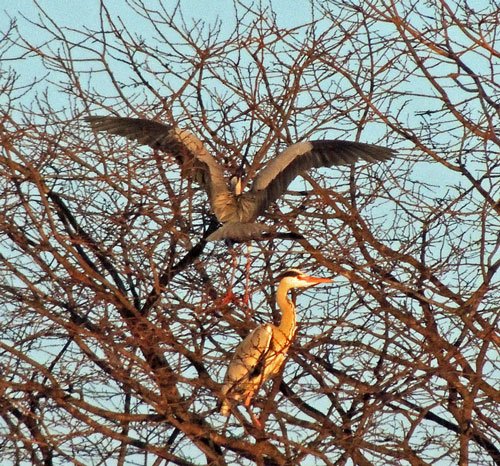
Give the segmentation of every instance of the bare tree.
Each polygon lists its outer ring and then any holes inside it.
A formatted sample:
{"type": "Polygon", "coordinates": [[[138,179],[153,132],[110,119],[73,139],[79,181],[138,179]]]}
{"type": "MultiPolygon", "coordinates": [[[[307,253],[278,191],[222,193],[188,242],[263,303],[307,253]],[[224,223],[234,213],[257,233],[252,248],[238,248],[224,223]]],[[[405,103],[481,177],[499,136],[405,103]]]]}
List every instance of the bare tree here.
{"type": "Polygon", "coordinates": [[[5,30],[0,44],[1,86],[0,373],[0,450],[8,464],[289,464],[354,465],[500,464],[498,417],[499,221],[498,92],[495,41],[498,37],[498,9],[493,0],[479,3],[370,1],[312,2],[302,24],[291,24],[271,5],[235,1],[226,18],[203,21],[179,4],[127,0],[119,13],[100,3],[99,24],[76,28],[55,23],[43,9],[5,30]],[[89,114],[136,116],[178,125],[195,133],[222,162],[237,169],[244,157],[251,161],[248,177],[288,144],[304,139],[337,138],[385,145],[399,151],[393,163],[317,171],[294,183],[265,221],[305,235],[299,242],[271,240],[228,248],[224,243],[207,244],[204,239],[216,226],[200,189],[182,177],[169,155],[90,131],[82,119],[89,114]],[[334,286],[305,292],[297,301],[300,326],[282,376],[262,389],[253,404],[265,427],[259,431],[241,406],[227,421],[217,410],[223,373],[235,345],[258,323],[276,320],[273,294],[277,272],[292,266],[336,277],[334,286]],[[25,76],[26,64],[46,72],[25,76]],[[28,25],[39,32],[38,40],[28,34],[28,25]]]}

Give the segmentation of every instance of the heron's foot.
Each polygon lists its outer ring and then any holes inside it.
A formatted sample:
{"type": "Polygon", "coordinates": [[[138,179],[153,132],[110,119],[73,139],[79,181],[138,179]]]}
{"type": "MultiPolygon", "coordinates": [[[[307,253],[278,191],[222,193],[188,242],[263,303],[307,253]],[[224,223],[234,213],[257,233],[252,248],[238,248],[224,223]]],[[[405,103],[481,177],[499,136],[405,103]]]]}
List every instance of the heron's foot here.
{"type": "Polygon", "coordinates": [[[259,417],[256,416],[252,410],[251,405],[253,394],[253,392],[249,392],[245,397],[244,401],[244,405],[248,412],[250,416],[252,423],[253,426],[259,430],[263,430],[264,428],[263,422],[261,421],[259,417]]]}
{"type": "Polygon", "coordinates": [[[245,290],[243,299],[243,303],[247,308],[249,303],[250,298],[250,294],[249,290],[250,286],[250,274],[252,262],[251,251],[252,253],[252,246],[248,244],[247,245],[246,257],[245,278],[245,290]]]}
{"type": "Polygon", "coordinates": [[[228,305],[228,304],[232,303],[237,299],[232,289],[228,289],[226,293],[223,297],[221,301],[221,305],[224,306],[228,305]]]}
{"type": "Polygon", "coordinates": [[[264,431],[264,425],[260,418],[255,415],[251,410],[249,410],[250,416],[251,417],[253,426],[257,429],[262,431],[263,429],[264,431]]]}
{"type": "Polygon", "coordinates": [[[249,299],[250,295],[249,294],[248,289],[245,289],[245,292],[243,297],[242,304],[246,307],[244,308],[248,308],[249,303],[249,299]]]}

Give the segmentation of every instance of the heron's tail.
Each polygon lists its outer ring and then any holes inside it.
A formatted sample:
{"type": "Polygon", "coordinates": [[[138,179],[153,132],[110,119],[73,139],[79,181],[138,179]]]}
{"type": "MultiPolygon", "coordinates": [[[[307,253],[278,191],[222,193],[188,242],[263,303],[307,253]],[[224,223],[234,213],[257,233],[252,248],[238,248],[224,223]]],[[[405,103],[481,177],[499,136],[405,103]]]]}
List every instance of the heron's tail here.
{"type": "Polygon", "coordinates": [[[234,242],[241,242],[265,240],[274,238],[294,240],[298,240],[303,239],[303,236],[297,233],[287,232],[278,232],[274,231],[273,227],[260,223],[236,223],[226,223],[206,238],[207,241],[213,241],[228,240],[234,242]]]}
{"type": "Polygon", "coordinates": [[[264,224],[256,223],[240,223],[237,222],[233,223],[227,223],[223,225],[218,229],[207,237],[206,240],[209,241],[230,240],[234,242],[244,242],[254,240],[262,239],[263,236],[271,230],[271,227],[264,224]]]}

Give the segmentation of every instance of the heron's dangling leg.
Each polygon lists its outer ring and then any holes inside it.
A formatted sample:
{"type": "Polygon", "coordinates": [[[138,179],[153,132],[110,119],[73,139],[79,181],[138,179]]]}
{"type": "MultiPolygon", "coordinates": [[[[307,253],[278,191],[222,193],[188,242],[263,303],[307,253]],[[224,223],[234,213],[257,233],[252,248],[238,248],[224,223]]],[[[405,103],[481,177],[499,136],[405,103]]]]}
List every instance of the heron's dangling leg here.
{"type": "Polygon", "coordinates": [[[238,258],[237,253],[234,248],[234,243],[230,240],[225,240],[229,253],[231,257],[232,268],[227,291],[222,301],[223,304],[227,304],[233,301],[234,298],[233,287],[235,277],[235,273],[238,265],[238,258]]]}
{"type": "Polygon", "coordinates": [[[244,401],[244,405],[248,412],[252,421],[253,426],[259,430],[263,430],[263,425],[259,418],[256,416],[252,409],[251,404],[252,399],[254,394],[254,392],[250,392],[245,396],[244,401]]]}
{"type": "Polygon", "coordinates": [[[251,391],[245,396],[244,401],[244,406],[247,408],[249,408],[251,404],[252,398],[255,392],[251,391]]]}
{"type": "Polygon", "coordinates": [[[248,307],[249,301],[249,296],[250,274],[250,270],[252,261],[251,258],[252,246],[249,244],[247,244],[246,258],[245,279],[245,291],[243,301],[244,305],[248,307]]]}
{"type": "Polygon", "coordinates": [[[264,430],[264,426],[260,419],[249,409],[249,411],[252,421],[252,425],[253,423],[254,427],[260,430],[264,430]]]}

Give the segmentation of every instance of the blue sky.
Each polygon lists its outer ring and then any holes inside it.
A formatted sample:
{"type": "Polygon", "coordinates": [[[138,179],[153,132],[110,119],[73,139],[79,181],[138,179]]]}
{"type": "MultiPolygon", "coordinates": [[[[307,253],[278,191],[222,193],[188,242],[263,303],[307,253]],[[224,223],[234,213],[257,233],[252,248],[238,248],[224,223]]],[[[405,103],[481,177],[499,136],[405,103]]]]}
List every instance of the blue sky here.
{"type": "MultiPolygon", "coordinates": [[[[37,3],[58,26],[75,27],[83,25],[91,27],[97,27],[99,23],[99,15],[100,1],[96,0],[81,1],[77,0],[41,0],[37,3]]],[[[209,2],[202,0],[182,0],[181,8],[187,18],[199,18],[210,22],[218,18],[230,21],[231,25],[234,18],[234,0],[220,0],[209,2]]],[[[35,20],[38,14],[35,4],[32,0],[22,0],[16,3],[9,0],[0,0],[0,10],[6,13],[0,16],[0,27],[3,31],[9,21],[9,17],[18,19],[23,31],[28,33],[39,34],[21,16],[35,20]]],[[[306,21],[310,16],[309,2],[305,0],[293,1],[293,8],[288,0],[272,1],[273,9],[278,15],[281,24],[289,26],[298,25],[306,21]]],[[[138,29],[137,17],[131,13],[130,7],[122,0],[105,2],[106,7],[115,15],[122,17],[125,22],[133,20],[133,25],[138,29]]],[[[160,3],[164,5],[175,5],[176,1],[169,0],[165,1],[149,0],[144,3],[153,8],[160,3]]]]}

